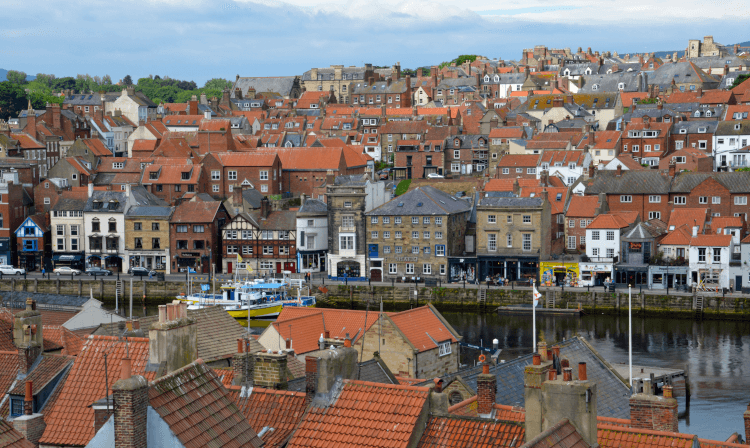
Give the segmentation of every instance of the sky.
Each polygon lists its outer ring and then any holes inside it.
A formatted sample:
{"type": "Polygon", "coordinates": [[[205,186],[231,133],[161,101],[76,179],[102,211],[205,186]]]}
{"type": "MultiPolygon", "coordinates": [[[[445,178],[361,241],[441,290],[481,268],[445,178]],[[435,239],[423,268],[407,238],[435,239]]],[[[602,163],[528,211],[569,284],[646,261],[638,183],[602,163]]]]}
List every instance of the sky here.
{"type": "Polygon", "coordinates": [[[402,68],[436,65],[462,54],[478,54],[491,58],[518,59],[523,49],[542,44],[551,48],[578,48],[625,53],[685,49],[688,40],[713,34],[715,41],[726,45],[750,40],[747,24],[750,17],[750,0],[512,0],[500,2],[485,0],[440,1],[436,0],[354,0],[350,1],[292,0],[2,0],[4,22],[0,34],[0,68],[21,70],[29,74],[52,73],[59,77],[79,74],[110,75],[115,82],[129,73],[134,80],[151,74],[195,81],[200,85],[214,77],[299,75],[313,67],[326,67],[333,64],[390,66],[400,61],[402,68]]]}

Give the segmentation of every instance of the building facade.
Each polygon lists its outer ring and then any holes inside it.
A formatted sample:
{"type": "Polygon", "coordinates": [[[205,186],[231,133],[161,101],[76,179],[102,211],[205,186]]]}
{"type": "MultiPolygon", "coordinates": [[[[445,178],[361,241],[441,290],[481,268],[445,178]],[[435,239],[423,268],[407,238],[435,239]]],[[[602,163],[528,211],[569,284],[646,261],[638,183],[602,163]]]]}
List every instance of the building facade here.
{"type": "Polygon", "coordinates": [[[170,251],[170,219],[174,210],[172,207],[160,206],[149,206],[143,207],[137,206],[129,209],[125,216],[125,243],[128,259],[128,268],[141,267],[167,274],[171,274],[170,251]]]}

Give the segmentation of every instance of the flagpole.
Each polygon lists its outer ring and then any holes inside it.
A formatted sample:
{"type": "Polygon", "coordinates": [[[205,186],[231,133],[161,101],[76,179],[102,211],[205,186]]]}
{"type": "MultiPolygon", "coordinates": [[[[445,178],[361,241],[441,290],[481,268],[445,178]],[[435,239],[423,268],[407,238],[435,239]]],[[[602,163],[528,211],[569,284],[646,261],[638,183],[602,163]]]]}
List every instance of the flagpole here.
{"type": "Polygon", "coordinates": [[[633,385],[632,352],[632,314],[631,291],[631,284],[628,285],[629,299],[628,303],[629,307],[629,314],[628,312],[629,322],[628,338],[629,346],[629,380],[631,391],[632,392],[633,385]]]}
{"type": "Polygon", "coordinates": [[[535,282],[536,281],[532,280],[532,328],[533,338],[532,353],[534,353],[536,349],[536,333],[535,318],[535,314],[536,302],[537,300],[535,296],[536,292],[535,286],[535,282]]]}

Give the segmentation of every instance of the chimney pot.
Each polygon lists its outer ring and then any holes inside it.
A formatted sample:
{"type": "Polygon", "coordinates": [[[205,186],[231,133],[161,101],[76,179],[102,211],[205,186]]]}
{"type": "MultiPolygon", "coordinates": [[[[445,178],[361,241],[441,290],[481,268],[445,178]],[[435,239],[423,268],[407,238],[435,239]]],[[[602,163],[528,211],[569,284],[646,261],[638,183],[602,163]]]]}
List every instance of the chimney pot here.
{"type": "Polygon", "coordinates": [[[557,378],[557,371],[553,369],[549,370],[549,380],[552,381],[556,380],[557,378]]]}
{"type": "Polygon", "coordinates": [[[351,347],[351,339],[347,337],[344,341],[344,347],[351,347]]]}
{"type": "Polygon", "coordinates": [[[673,398],[673,387],[669,385],[665,385],[664,387],[663,385],[663,397],[666,398],[673,398]]]}
{"type": "Polygon", "coordinates": [[[557,357],[561,356],[560,355],[560,347],[557,345],[556,345],[552,347],[553,355],[557,357]]]}
{"type": "Polygon", "coordinates": [[[539,353],[534,353],[533,356],[533,365],[541,365],[541,357],[539,353]]]}
{"type": "Polygon", "coordinates": [[[166,312],[167,314],[166,307],[168,306],[164,305],[159,305],[158,308],[159,318],[159,322],[162,323],[166,321],[166,312]]]}
{"type": "Polygon", "coordinates": [[[566,381],[572,381],[572,369],[568,367],[567,367],[563,369],[563,380],[566,381]]]}
{"type": "Polygon", "coordinates": [[[584,362],[579,362],[578,369],[578,377],[579,381],[586,381],[587,379],[587,372],[586,363],[584,362]]]}
{"type": "Polygon", "coordinates": [[[434,378],[433,380],[435,385],[434,390],[434,392],[439,393],[443,392],[442,391],[442,387],[443,381],[441,378],[434,378]]]}
{"type": "Polygon", "coordinates": [[[291,339],[289,338],[286,339],[286,344],[285,348],[288,350],[291,349],[291,339]]]}
{"type": "Polygon", "coordinates": [[[244,351],[244,343],[242,339],[237,339],[237,353],[243,353],[244,351]]]}
{"type": "Polygon", "coordinates": [[[132,375],[132,366],[131,359],[129,358],[124,358],[122,359],[121,368],[121,379],[129,379],[132,375]]]}
{"type": "Polygon", "coordinates": [[[564,368],[568,368],[569,366],[569,360],[567,358],[563,358],[561,361],[561,367],[564,368]]]}
{"type": "Polygon", "coordinates": [[[548,361],[547,356],[547,346],[546,342],[540,342],[536,345],[538,345],[538,352],[540,356],[540,361],[544,362],[548,361]]]}
{"type": "Polygon", "coordinates": [[[327,330],[324,332],[325,336],[326,339],[330,339],[330,331],[327,330]]]}
{"type": "Polygon", "coordinates": [[[31,415],[33,412],[33,383],[31,380],[27,380],[25,384],[24,415],[31,415]]]}

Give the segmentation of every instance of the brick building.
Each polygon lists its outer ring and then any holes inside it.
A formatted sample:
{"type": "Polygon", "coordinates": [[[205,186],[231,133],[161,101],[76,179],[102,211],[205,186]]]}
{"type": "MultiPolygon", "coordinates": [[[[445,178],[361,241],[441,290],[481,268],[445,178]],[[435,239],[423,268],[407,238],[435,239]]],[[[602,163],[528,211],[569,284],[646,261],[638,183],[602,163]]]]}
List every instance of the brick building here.
{"type": "Polygon", "coordinates": [[[250,185],[265,195],[274,195],[282,192],[282,164],[275,152],[258,152],[216,153],[210,153],[203,159],[201,180],[202,190],[216,199],[224,199],[231,195],[234,189],[246,185],[250,185]]]}
{"type": "Polygon", "coordinates": [[[169,204],[173,205],[184,199],[186,195],[192,194],[202,193],[201,188],[204,184],[202,181],[203,173],[202,165],[184,164],[179,163],[173,164],[159,163],[146,166],[143,171],[140,182],[148,191],[169,204]]]}
{"type": "Polygon", "coordinates": [[[565,216],[565,224],[564,228],[565,236],[565,250],[569,253],[579,253],[579,247],[582,253],[585,249],[585,244],[586,228],[598,214],[607,213],[606,195],[602,195],[598,196],[590,196],[574,195],[570,199],[565,216]]]}
{"type": "Polygon", "coordinates": [[[221,247],[220,230],[229,219],[229,215],[221,201],[211,202],[185,202],[176,206],[170,221],[169,237],[170,237],[169,249],[172,256],[171,263],[171,272],[186,272],[189,267],[197,272],[210,273],[212,263],[219,259],[221,247]]]}
{"type": "Polygon", "coordinates": [[[141,267],[167,274],[171,274],[170,251],[170,219],[174,211],[174,207],[156,206],[136,206],[129,209],[125,216],[125,248],[128,258],[128,268],[141,267]]]}
{"type": "Polygon", "coordinates": [[[409,280],[413,277],[448,280],[448,257],[461,255],[465,250],[465,239],[468,216],[472,206],[466,201],[460,200],[431,186],[422,186],[414,189],[367,213],[366,212],[368,257],[370,261],[369,271],[371,280],[409,280]]]}
{"type": "Polygon", "coordinates": [[[537,169],[542,156],[538,154],[504,154],[497,164],[495,177],[499,179],[513,179],[517,178],[528,179],[537,179],[537,169]]]}
{"type": "Polygon", "coordinates": [[[670,141],[672,122],[653,122],[648,116],[644,116],[641,120],[634,119],[624,127],[622,138],[622,150],[623,154],[629,154],[637,161],[648,164],[652,166],[658,166],[660,157],[668,150],[670,141]]]}
{"type": "Polygon", "coordinates": [[[387,108],[407,108],[411,107],[411,79],[409,75],[402,79],[389,79],[385,81],[374,81],[373,77],[365,81],[350,84],[350,99],[349,104],[354,105],[367,105],[371,107],[377,107],[384,106],[387,108]]]}
{"type": "Polygon", "coordinates": [[[443,174],[444,160],[443,141],[435,141],[421,142],[418,140],[399,140],[396,146],[394,165],[393,171],[394,171],[393,179],[402,179],[425,178],[430,174],[443,174]]]}
{"type": "Polygon", "coordinates": [[[49,178],[35,186],[33,190],[34,194],[34,203],[37,211],[48,213],[57,202],[64,191],[69,191],[71,187],[67,180],[68,179],[56,178],[49,178]]]}
{"type": "Polygon", "coordinates": [[[399,140],[416,140],[420,141],[424,140],[425,135],[430,127],[426,121],[390,121],[380,126],[381,160],[394,161],[394,152],[399,140]]]}

